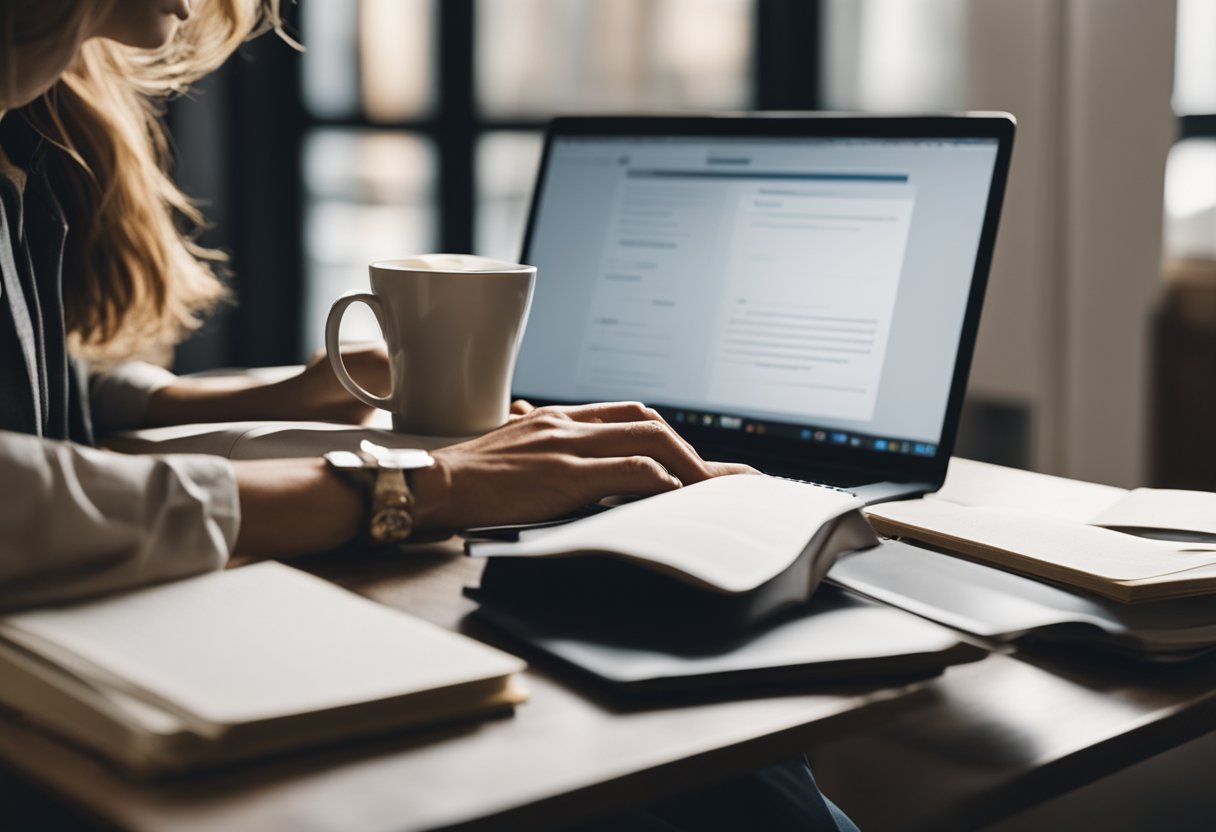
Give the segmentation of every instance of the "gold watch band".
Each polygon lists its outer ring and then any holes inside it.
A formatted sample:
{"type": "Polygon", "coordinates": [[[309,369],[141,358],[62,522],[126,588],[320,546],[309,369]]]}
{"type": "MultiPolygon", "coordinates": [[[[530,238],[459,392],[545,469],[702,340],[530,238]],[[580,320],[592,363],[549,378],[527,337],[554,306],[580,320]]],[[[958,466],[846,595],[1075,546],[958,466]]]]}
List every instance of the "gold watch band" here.
{"type": "Polygon", "coordinates": [[[414,497],[405,476],[405,471],[399,468],[378,468],[372,488],[370,518],[368,530],[372,540],[378,543],[392,543],[404,541],[410,536],[414,525],[414,497]]]}
{"type": "Polygon", "coordinates": [[[423,451],[386,449],[365,441],[358,451],[332,451],[323,455],[331,470],[359,489],[364,498],[365,512],[363,539],[374,546],[399,543],[409,538],[414,530],[414,515],[416,502],[412,492],[410,478],[414,468],[432,465],[434,460],[423,451]]]}

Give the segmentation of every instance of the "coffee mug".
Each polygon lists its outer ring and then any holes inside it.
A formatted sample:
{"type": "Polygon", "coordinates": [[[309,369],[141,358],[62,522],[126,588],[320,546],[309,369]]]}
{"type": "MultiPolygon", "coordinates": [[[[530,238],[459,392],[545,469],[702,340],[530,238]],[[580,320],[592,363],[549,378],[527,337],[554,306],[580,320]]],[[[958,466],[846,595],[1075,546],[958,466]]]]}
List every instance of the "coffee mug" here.
{"type": "Polygon", "coordinates": [[[326,324],[326,347],[333,370],[344,388],[365,404],[391,411],[394,431],[435,436],[466,436],[484,432],[504,424],[509,414],[511,382],[534,288],[536,268],[472,255],[433,254],[376,262],[369,265],[371,292],[348,292],[333,303],[326,324]],[[386,343],[390,367],[391,392],[383,397],[367,391],[351,378],[342,360],[339,344],[340,321],[349,304],[364,302],[375,315],[386,343]]]}

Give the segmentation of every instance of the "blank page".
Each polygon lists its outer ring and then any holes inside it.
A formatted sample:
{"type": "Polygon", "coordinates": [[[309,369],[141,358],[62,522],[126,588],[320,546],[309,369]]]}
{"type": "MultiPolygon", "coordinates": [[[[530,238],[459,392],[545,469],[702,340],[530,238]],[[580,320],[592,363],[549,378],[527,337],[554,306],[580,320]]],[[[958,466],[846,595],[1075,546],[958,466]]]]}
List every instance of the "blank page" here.
{"type": "Polygon", "coordinates": [[[884,504],[869,508],[869,515],[1019,556],[1024,559],[1062,567],[1113,581],[1134,581],[1188,570],[1216,563],[1216,548],[1150,540],[1019,509],[961,506],[941,500],[925,499],[884,504]]]}
{"type": "Polygon", "coordinates": [[[643,561],[715,590],[730,593],[748,592],[784,571],[798,558],[818,529],[863,503],[854,496],[831,489],[767,476],[735,475],[715,478],[632,503],[538,534],[526,536],[519,543],[481,544],[471,550],[475,556],[555,556],[578,553],[602,552],[643,561]]]}
{"type": "Polygon", "coordinates": [[[1152,529],[1194,533],[1206,535],[1216,535],[1216,493],[1181,490],[1139,488],[1128,493],[1088,521],[1094,525],[1110,527],[1152,529]]]}
{"type": "Polygon", "coordinates": [[[1127,493],[1125,489],[1105,485],[1074,480],[955,457],[951,459],[943,487],[930,497],[964,505],[1024,509],[1083,524],[1127,493]]]}

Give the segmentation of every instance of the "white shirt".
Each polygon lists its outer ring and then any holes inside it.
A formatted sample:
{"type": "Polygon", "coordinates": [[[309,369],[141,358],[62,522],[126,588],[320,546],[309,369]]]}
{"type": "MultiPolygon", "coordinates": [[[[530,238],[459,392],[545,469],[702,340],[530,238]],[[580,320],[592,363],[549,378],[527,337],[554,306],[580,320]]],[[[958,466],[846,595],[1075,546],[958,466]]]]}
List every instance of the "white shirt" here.
{"type": "MultiPolygon", "coordinates": [[[[223,568],[235,544],[240,518],[236,480],[231,464],[225,458],[197,455],[130,456],[9,431],[0,431],[0,611],[71,600],[223,568]]],[[[135,427],[141,423],[150,394],[177,377],[152,365],[131,362],[92,380],[91,407],[99,432],[135,427]]]]}

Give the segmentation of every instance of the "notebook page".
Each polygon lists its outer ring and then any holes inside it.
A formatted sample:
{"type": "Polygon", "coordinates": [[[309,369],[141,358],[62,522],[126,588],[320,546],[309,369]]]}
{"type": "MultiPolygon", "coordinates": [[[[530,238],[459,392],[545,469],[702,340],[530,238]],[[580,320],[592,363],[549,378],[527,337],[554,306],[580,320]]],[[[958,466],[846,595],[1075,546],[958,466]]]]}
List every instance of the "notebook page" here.
{"type": "Polygon", "coordinates": [[[951,459],[945,482],[940,490],[928,499],[945,500],[962,505],[1025,509],[1060,519],[1084,523],[1127,493],[1125,489],[1048,475],[955,457],[951,459]]]}
{"type": "Polygon", "coordinates": [[[1031,560],[1058,566],[1113,581],[1135,581],[1216,564],[1216,546],[1200,546],[1145,539],[1017,508],[968,507],[955,505],[942,500],[925,500],[881,504],[867,510],[871,516],[1009,553],[1031,560]]]}
{"type": "Polygon", "coordinates": [[[1216,536],[1216,493],[1181,490],[1139,488],[1131,491],[1089,520],[1092,525],[1110,527],[1151,529],[1196,533],[1216,536]]]}
{"type": "Polygon", "coordinates": [[[476,556],[547,556],[586,552],[608,552],[639,560],[679,573],[712,589],[730,593],[748,592],[782,572],[795,561],[821,526],[862,505],[859,499],[841,492],[767,476],[737,475],[715,478],[632,503],[523,539],[519,543],[481,544],[471,551],[476,556]]]}

